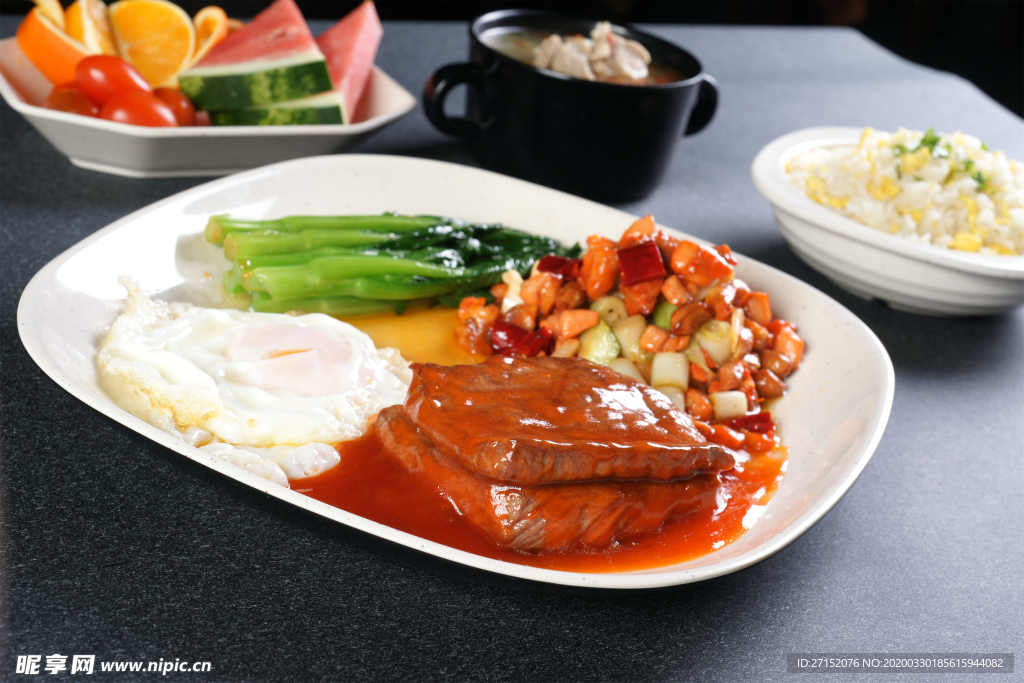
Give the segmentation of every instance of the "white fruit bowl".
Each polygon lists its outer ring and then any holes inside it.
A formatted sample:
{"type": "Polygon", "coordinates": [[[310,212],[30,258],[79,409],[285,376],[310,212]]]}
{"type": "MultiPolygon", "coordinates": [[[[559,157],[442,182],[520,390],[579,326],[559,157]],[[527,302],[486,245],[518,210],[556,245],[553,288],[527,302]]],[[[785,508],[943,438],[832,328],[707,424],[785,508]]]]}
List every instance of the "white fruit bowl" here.
{"type": "Polygon", "coordinates": [[[418,103],[415,97],[381,70],[374,66],[366,92],[350,124],[163,128],[151,128],[124,124],[47,109],[40,106],[53,87],[22,53],[14,37],[0,41],[0,94],[9,105],[24,116],[40,133],[75,165],[92,170],[130,177],[220,176],[280,161],[303,157],[344,152],[413,110],[418,103]]]}
{"type": "Polygon", "coordinates": [[[796,155],[816,147],[857,144],[862,129],[843,127],[823,127],[800,130],[778,138],[762,149],[754,160],[751,171],[754,185],[771,202],[781,232],[799,258],[847,291],[867,299],[880,299],[896,309],[927,315],[944,316],[988,315],[1006,312],[1024,304],[1024,256],[981,255],[913,242],[870,228],[814,202],[788,181],[785,172],[786,163],[796,155]]]}

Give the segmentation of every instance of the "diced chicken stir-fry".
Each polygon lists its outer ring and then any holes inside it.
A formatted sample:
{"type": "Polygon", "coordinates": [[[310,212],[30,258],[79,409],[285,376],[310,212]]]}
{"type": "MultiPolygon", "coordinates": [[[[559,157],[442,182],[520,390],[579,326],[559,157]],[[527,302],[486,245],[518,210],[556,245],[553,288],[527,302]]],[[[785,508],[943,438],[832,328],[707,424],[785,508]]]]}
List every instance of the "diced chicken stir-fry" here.
{"type": "Polygon", "coordinates": [[[460,304],[457,337],[462,348],[482,355],[579,357],[655,387],[689,414],[708,441],[760,453],[776,448],[775,428],[769,414],[761,410],[762,401],[785,394],[787,378],[800,366],[805,346],[793,323],[774,316],[767,292],[753,290],[734,275],[735,258],[727,245],[711,247],[673,237],[658,228],[650,215],[631,224],[618,242],[592,235],[581,260],[549,254],[537,262],[526,281],[513,271],[490,290],[495,302],[489,305],[484,297],[465,297],[460,304]]]}
{"type": "Polygon", "coordinates": [[[548,69],[586,80],[635,81],[641,81],[647,77],[651,56],[645,47],[637,42],[614,34],[609,22],[598,22],[592,30],[589,38],[578,35],[563,38],[556,34],[548,36],[534,51],[534,66],[548,69]]]}

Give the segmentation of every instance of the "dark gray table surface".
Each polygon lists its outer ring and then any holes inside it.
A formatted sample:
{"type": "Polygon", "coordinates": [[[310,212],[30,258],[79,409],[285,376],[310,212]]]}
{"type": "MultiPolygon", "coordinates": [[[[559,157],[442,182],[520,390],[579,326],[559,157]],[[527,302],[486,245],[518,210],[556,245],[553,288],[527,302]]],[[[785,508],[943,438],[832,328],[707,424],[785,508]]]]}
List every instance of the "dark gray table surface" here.
{"type": "MultiPolygon", "coordinates": [[[[0,680],[32,680],[14,673],[17,654],[95,654],[98,660],[207,660],[213,665],[208,674],[167,674],[166,680],[254,681],[383,680],[691,680],[786,680],[786,654],[795,652],[1024,653],[1024,465],[1024,312],[976,319],[936,319],[902,313],[848,295],[795,258],[776,229],[769,206],[751,185],[748,167],[760,147],[785,132],[819,124],[969,131],[1017,159],[1024,158],[1024,122],[957,77],[909,64],[848,29],[651,27],[651,31],[695,51],[722,86],[719,114],[707,131],[678,145],[668,176],[652,197],[620,207],[718,242],[794,275],[827,293],[860,317],[883,340],[896,369],[896,392],[891,417],[878,449],[854,487],[825,518],[783,552],[747,570],[706,582],[653,593],[573,594],[466,571],[325,521],[228,480],[114,423],[64,392],[32,363],[17,335],[15,307],[33,273],[76,242],[134,210],[204,181],[200,179],[133,180],[76,169],[5,103],[0,109],[0,153],[2,440],[0,459],[0,639],[0,680]]],[[[377,63],[417,96],[432,68],[464,58],[468,41],[462,24],[388,24],[377,63]]],[[[474,163],[465,146],[435,131],[417,110],[357,150],[474,163]]],[[[959,680],[972,675],[858,675],[855,680],[959,680]]],[[[97,674],[96,680],[154,680],[154,674],[97,674]]],[[[13,35],[18,19],[3,17],[0,35],[13,35]]],[[[809,680],[851,680],[840,675],[816,674],[809,680]]]]}

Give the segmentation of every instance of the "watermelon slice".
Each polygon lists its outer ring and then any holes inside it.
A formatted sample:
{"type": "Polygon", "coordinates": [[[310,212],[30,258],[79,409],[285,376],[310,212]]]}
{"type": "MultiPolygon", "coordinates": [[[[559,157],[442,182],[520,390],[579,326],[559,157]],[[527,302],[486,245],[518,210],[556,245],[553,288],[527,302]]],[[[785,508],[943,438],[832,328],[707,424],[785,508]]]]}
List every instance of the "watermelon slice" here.
{"type": "Polygon", "coordinates": [[[383,33],[381,24],[372,0],[365,0],[362,4],[317,38],[316,43],[326,57],[334,89],[340,92],[347,112],[353,115],[369,80],[376,53],[383,33]]]}
{"type": "Polygon", "coordinates": [[[178,77],[181,90],[192,99],[198,109],[210,111],[239,110],[256,105],[266,105],[301,98],[331,90],[333,86],[324,55],[319,49],[300,11],[293,0],[277,0],[250,22],[217,44],[200,62],[178,77]]]}
{"type": "Polygon", "coordinates": [[[307,97],[268,105],[257,106],[236,110],[210,112],[211,124],[220,126],[243,125],[300,125],[323,124],[339,124],[347,122],[339,93],[334,90],[307,97]]]}

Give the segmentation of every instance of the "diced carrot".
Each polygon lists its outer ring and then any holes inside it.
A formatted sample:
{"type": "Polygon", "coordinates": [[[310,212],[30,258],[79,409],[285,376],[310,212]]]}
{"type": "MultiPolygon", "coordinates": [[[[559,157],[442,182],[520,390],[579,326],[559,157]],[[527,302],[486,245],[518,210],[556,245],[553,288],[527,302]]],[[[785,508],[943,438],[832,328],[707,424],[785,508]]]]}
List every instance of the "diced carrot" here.
{"type": "Polygon", "coordinates": [[[710,440],[710,437],[713,436],[713,430],[710,424],[704,420],[710,420],[710,417],[702,419],[698,419],[697,416],[691,414],[694,425],[704,438],[710,440]]]}
{"type": "Polygon", "coordinates": [[[541,326],[551,330],[557,340],[574,338],[584,331],[596,325],[601,321],[598,312],[587,309],[573,309],[571,310],[562,310],[546,318],[541,322],[541,326]]]}
{"type": "Polygon", "coordinates": [[[745,439],[743,433],[732,429],[725,425],[719,424],[711,425],[712,431],[712,435],[708,441],[736,450],[741,449],[744,445],[745,439]]]}
{"type": "Polygon", "coordinates": [[[652,313],[656,304],[661,290],[662,280],[657,279],[638,283],[633,285],[620,285],[620,292],[622,293],[627,312],[630,316],[639,314],[648,315],[652,313]]]}
{"type": "Polygon", "coordinates": [[[797,328],[796,328],[795,324],[780,318],[781,319],[775,319],[765,325],[766,329],[773,335],[777,335],[782,328],[788,328],[795,332],[797,328]]]}
{"type": "Polygon", "coordinates": [[[464,297],[461,301],[457,313],[457,317],[460,322],[467,320],[475,315],[477,311],[487,305],[485,297],[464,297]]]}
{"type": "Polygon", "coordinates": [[[714,315],[715,319],[721,321],[728,320],[734,307],[732,303],[735,297],[736,289],[729,283],[725,283],[717,286],[707,293],[704,300],[711,309],[714,315]]]}
{"type": "Polygon", "coordinates": [[[776,444],[774,438],[766,434],[762,434],[755,432],[744,430],[744,449],[752,453],[764,453],[773,449],[776,444]]]}
{"type": "Polygon", "coordinates": [[[708,373],[699,365],[691,362],[690,364],[689,377],[695,381],[706,384],[709,379],[708,373]]]}
{"type": "Polygon", "coordinates": [[[667,301],[676,306],[682,306],[690,302],[692,298],[686,290],[680,278],[676,275],[671,275],[664,280],[661,290],[667,301]]]}
{"type": "Polygon", "coordinates": [[[609,248],[616,249],[617,245],[614,241],[597,235],[591,235],[587,240],[588,249],[603,248],[609,248]]]}
{"type": "Polygon", "coordinates": [[[490,292],[495,299],[494,303],[500,306],[509,289],[509,285],[505,283],[499,283],[494,285],[490,288],[490,292]]]}
{"type": "Polygon", "coordinates": [[[618,244],[618,248],[627,248],[652,239],[655,229],[655,221],[652,215],[648,215],[634,222],[623,234],[618,244]]]}
{"type": "Polygon", "coordinates": [[[744,307],[745,314],[750,319],[762,325],[767,325],[772,321],[772,316],[769,297],[768,293],[755,291],[750,293],[744,307]]]}
{"type": "Polygon", "coordinates": [[[525,303],[535,305],[542,315],[547,315],[554,307],[558,292],[562,283],[561,278],[549,272],[539,272],[524,281],[521,290],[521,297],[525,303]]]}
{"type": "MultiPolygon", "coordinates": [[[[608,293],[614,287],[618,274],[618,261],[614,245],[607,240],[603,240],[614,246],[607,246],[600,244],[591,247],[583,257],[583,263],[580,273],[580,282],[584,287],[588,297],[592,300],[596,300],[608,293]]],[[[589,243],[593,238],[589,238],[589,243]]]]}
{"type": "Polygon", "coordinates": [[[670,335],[668,331],[660,327],[653,325],[648,325],[644,331],[640,339],[640,347],[647,351],[655,353],[662,351],[666,341],[669,339],[670,335]]]}
{"type": "Polygon", "coordinates": [[[733,303],[734,306],[740,307],[744,306],[751,292],[749,286],[743,281],[735,277],[731,282],[736,291],[733,303]]]}
{"type": "Polygon", "coordinates": [[[729,278],[733,272],[732,266],[718,251],[689,241],[682,241],[672,254],[671,265],[674,272],[688,282],[703,286],[710,284],[716,280],[729,278]]]}
{"type": "Polygon", "coordinates": [[[737,266],[737,261],[732,253],[731,248],[727,245],[724,244],[713,247],[730,266],[737,266]]]}
{"type": "Polygon", "coordinates": [[[688,413],[698,420],[706,421],[711,419],[713,412],[713,407],[708,397],[702,392],[693,388],[688,388],[685,394],[685,405],[688,413]]]}
{"type": "Polygon", "coordinates": [[[680,241],[659,228],[654,234],[655,241],[659,248],[666,263],[670,263],[672,254],[678,246],[680,241]]]}

